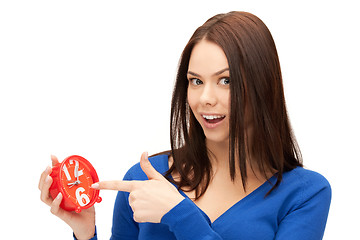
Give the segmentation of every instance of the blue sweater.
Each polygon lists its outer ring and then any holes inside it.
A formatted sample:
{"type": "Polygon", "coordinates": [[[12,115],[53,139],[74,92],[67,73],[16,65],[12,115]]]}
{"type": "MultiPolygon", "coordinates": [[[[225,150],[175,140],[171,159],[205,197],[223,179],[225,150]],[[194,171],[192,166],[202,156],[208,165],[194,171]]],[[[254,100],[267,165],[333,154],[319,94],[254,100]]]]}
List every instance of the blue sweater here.
{"type": "MultiPolygon", "coordinates": [[[[271,189],[272,185],[266,182],[254,191],[235,204],[212,223],[207,215],[198,207],[181,191],[179,192],[186,198],[162,217],[160,224],[150,223],[138,223],[133,220],[133,213],[128,201],[129,192],[118,192],[114,209],[112,233],[111,239],[116,240],[176,240],[251,240],[270,240],[274,239],[283,240],[317,240],[322,239],[327,219],[331,198],[331,189],[327,180],[321,174],[299,167],[283,174],[283,182],[265,198],[265,194],[271,189]]],[[[161,173],[165,173],[168,169],[168,155],[161,155],[149,159],[155,169],[161,173]]],[[[139,163],[131,168],[125,175],[124,180],[148,180],[139,163]]],[[[276,183],[276,177],[271,177],[269,182],[276,183]]]]}

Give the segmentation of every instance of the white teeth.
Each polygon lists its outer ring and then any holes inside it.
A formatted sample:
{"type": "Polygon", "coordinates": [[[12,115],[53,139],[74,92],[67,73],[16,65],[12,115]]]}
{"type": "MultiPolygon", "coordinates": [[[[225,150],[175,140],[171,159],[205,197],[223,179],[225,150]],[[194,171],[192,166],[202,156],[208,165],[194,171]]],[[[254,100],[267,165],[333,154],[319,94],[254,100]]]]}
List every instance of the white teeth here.
{"type": "Polygon", "coordinates": [[[211,120],[220,118],[224,118],[226,116],[224,115],[202,115],[203,117],[204,118],[208,120],[211,120]]]}

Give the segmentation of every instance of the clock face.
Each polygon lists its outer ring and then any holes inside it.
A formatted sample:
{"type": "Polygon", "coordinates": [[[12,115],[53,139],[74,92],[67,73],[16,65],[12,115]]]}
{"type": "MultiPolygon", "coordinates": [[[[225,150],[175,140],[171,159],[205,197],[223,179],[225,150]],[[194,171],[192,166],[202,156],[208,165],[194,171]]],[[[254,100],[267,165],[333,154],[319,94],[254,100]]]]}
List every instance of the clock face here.
{"type": "Polygon", "coordinates": [[[69,200],[71,200],[76,206],[84,207],[90,203],[93,197],[95,190],[90,187],[94,182],[89,167],[85,164],[79,159],[75,160],[70,158],[65,161],[60,170],[60,181],[62,185],[64,191],[69,200]]]}

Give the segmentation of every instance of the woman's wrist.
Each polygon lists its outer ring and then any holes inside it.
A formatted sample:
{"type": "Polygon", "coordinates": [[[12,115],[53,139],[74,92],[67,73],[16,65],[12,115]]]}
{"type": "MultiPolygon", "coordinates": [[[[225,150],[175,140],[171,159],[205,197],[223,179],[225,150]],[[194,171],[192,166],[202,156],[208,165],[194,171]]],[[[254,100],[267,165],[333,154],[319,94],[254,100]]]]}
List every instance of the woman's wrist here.
{"type": "Polygon", "coordinates": [[[94,227],[92,231],[82,232],[83,233],[73,231],[73,233],[74,239],[79,240],[88,240],[93,238],[96,234],[96,227],[94,227]]]}

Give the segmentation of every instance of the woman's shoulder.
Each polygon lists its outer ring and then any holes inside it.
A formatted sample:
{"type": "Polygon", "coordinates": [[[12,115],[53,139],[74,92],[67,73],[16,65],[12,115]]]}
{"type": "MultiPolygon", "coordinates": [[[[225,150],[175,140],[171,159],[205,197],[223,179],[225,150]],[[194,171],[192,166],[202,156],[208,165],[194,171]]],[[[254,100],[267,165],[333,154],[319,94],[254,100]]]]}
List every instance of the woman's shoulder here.
{"type": "Polygon", "coordinates": [[[326,178],[322,174],[302,167],[298,167],[290,171],[283,173],[283,177],[282,181],[279,186],[279,193],[282,193],[288,197],[292,195],[294,200],[296,199],[300,202],[305,202],[317,195],[321,195],[324,200],[330,202],[331,198],[331,188],[330,184],[326,178]]]}
{"type": "Polygon", "coordinates": [[[283,181],[288,184],[291,183],[296,186],[297,185],[310,187],[308,186],[314,186],[321,187],[330,188],[330,185],[327,179],[321,174],[315,171],[311,170],[302,167],[298,167],[294,169],[283,174],[283,181]]]}
{"type": "MultiPolygon", "coordinates": [[[[167,152],[163,152],[149,157],[149,160],[152,165],[156,170],[162,174],[163,174],[169,169],[168,164],[169,153],[167,152]]],[[[147,176],[146,175],[141,168],[140,163],[141,162],[138,162],[130,168],[127,172],[124,177],[124,180],[148,180],[147,176]]]]}

